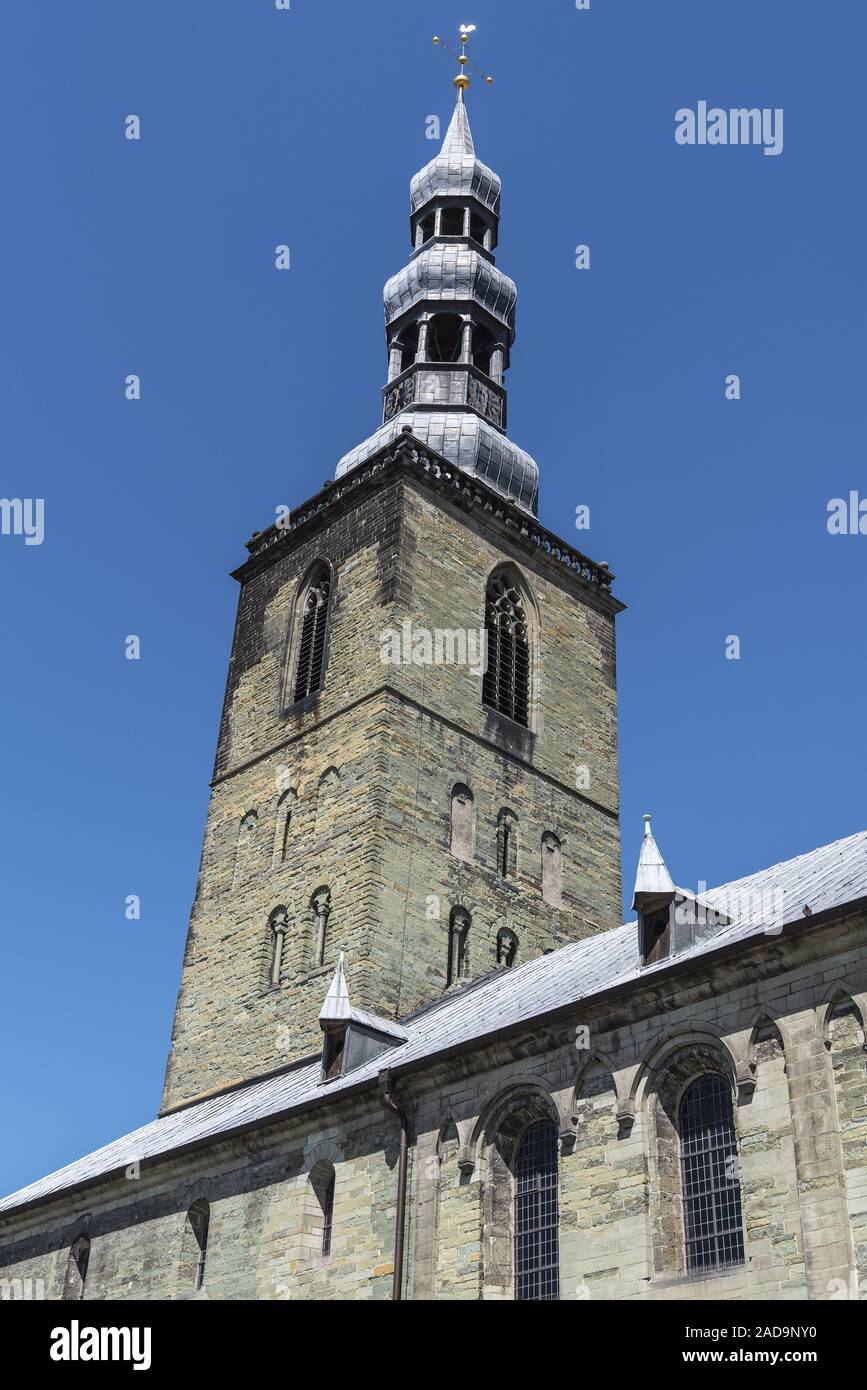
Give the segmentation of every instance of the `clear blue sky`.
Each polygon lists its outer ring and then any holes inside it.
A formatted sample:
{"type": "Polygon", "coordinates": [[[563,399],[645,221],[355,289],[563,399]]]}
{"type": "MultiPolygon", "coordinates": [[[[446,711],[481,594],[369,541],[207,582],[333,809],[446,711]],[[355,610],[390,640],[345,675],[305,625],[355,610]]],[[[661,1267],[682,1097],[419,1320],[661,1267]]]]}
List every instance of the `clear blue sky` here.
{"type": "Polygon", "coordinates": [[[268,0],[39,1],[5,13],[0,104],[4,150],[2,337],[2,495],[45,498],[45,543],[0,536],[4,623],[2,853],[4,1040],[0,1189],[6,1192],[150,1119],[157,1108],[201,839],[237,591],[229,576],[250,533],[317,490],[343,452],[375,427],[385,366],[380,287],[408,253],[408,179],[432,154],[425,117],[450,114],[452,63],[429,40],[475,21],[477,56],[497,82],[469,94],[477,150],[505,181],[499,263],[519,284],[518,338],[512,359],[510,433],[540,461],[542,520],[617,570],[616,591],[630,606],[618,625],[625,878],[629,886],[646,808],[676,880],[720,882],[865,827],[864,592],[867,538],[828,536],[827,500],[867,486],[864,441],[864,0],[595,1],[585,14],[569,0],[472,0],[472,4],[296,0],[282,13],[268,0]],[[784,108],[784,153],[774,159],[753,148],[682,148],[674,142],[674,111],[699,102],[784,108]],[[273,247],[291,244],[293,270],[273,269],[273,247]],[[123,399],[127,373],[142,376],[142,401],[123,399]],[[576,244],[591,244],[591,272],[574,270],[576,244]],[[742,376],[742,400],[724,400],[726,374],[742,376]],[[591,506],[590,533],[573,531],[577,505],[591,506]],[[124,920],[124,898],[141,896],[141,922],[124,920]],[[128,633],[141,636],[142,660],[123,659],[128,633]],[[124,139],[125,116],[141,117],[141,141],[124,139]],[[725,660],[727,635],[741,637],[742,660],[725,660]]]}

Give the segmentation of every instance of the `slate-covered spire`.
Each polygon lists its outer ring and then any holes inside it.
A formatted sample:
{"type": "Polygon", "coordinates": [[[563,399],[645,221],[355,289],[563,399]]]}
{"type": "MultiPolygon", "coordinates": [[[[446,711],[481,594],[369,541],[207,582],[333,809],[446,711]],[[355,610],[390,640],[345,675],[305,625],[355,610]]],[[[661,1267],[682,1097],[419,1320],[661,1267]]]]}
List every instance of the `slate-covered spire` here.
{"type": "Polygon", "coordinates": [[[651,900],[667,895],[674,896],[675,886],[651,832],[651,815],[644,815],[645,828],[639,858],[632,905],[633,910],[640,910],[651,900]]]}
{"type": "Polygon", "coordinates": [[[348,1023],[351,1016],[351,1006],[344,968],[344,952],[341,948],[336,970],[329,987],[319,1015],[321,1026],[348,1023]]]}
{"type": "Polygon", "coordinates": [[[414,436],[463,470],[480,479],[525,510],[535,514],[538,500],[538,469],[534,460],[507,437],[507,395],[505,379],[514,340],[517,292],[513,281],[496,266],[494,253],[498,243],[501,179],[477,157],[464,96],[468,78],[459,74],[457,102],[439,152],[411,179],[410,220],[412,250],[406,265],[385,284],[384,295],[389,380],[383,390],[383,424],[371,437],[342,457],[335,474],[341,478],[391,441],[407,426],[414,436]]]}

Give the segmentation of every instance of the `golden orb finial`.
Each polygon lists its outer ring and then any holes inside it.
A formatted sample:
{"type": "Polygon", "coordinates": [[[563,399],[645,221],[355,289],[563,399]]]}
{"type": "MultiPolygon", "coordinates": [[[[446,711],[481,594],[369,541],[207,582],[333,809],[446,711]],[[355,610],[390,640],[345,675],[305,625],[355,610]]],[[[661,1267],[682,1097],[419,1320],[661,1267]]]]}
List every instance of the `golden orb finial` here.
{"type": "Polygon", "coordinates": [[[470,25],[461,25],[459,31],[461,48],[459,52],[455,52],[436,35],[433,39],[433,43],[443,48],[458,60],[459,68],[458,74],[453,80],[454,85],[458,90],[460,97],[470,84],[470,78],[466,71],[467,65],[489,85],[493,83],[493,78],[485,74],[467,57],[466,46],[472,33],[476,32],[476,25],[470,25]]]}

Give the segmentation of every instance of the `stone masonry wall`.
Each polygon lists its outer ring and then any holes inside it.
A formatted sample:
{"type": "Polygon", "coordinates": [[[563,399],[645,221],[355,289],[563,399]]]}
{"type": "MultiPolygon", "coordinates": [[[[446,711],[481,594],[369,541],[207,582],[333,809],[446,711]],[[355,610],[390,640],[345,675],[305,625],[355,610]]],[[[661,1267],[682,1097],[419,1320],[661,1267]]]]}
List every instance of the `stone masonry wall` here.
{"type": "Polygon", "coordinates": [[[270,1070],[319,1049],[318,1011],[341,944],[356,1006],[394,1018],[439,996],[445,986],[449,914],[459,904],[472,914],[468,971],[476,976],[496,967],[496,931],[506,926],[518,936],[520,961],[617,922],[620,898],[613,617],[617,605],[593,595],[478,517],[465,514],[413,482],[397,478],[304,536],[281,540],[274,563],[244,572],[198,885],[191,917],[163,1100],[164,1109],[270,1070]],[[456,665],[383,665],[381,634],[407,621],[431,631],[483,628],[485,577],[503,559],[516,563],[533,600],[536,683],[532,732],[483,709],[480,675],[456,665]],[[312,565],[323,558],[332,566],[333,585],[324,688],[316,699],[286,707],[296,604],[312,565]],[[468,864],[449,853],[450,791],[460,781],[473,791],[476,829],[473,859],[468,864]],[[555,907],[541,899],[541,841],[551,831],[562,841],[562,901],[555,907]],[[517,874],[504,881],[496,871],[496,819],[505,806],[517,817],[517,874]],[[271,985],[272,914],[283,908],[289,921],[279,985],[271,985]],[[316,935],[312,896],[323,887],[331,893],[324,959],[312,960],[316,935]]]}

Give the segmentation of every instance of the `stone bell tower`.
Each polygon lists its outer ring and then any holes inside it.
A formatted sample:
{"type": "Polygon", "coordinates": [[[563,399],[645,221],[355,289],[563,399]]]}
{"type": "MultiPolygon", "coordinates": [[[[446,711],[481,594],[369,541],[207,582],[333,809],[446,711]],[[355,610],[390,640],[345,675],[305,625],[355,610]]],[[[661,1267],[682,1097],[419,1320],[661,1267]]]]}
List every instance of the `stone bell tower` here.
{"type": "Polygon", "coordinates": [[[516,286],[495,264],[500,218],[500,179],[476,157],[464,98],[467,82],[462,69],[454,114],[440,152],[411,182],[410,260],[385,286],[388,364],[381,427],[337,464],[336,481],[248,544],[249,557],[236,572],[240,595],[197,892],[192,911],[164,1093],[164,1109],[283,1068],[321,1048],[317,1015],[342,946],[355,1007],[394,1021],[497,969],[505,970],[620,921],[620,890],[614,618],[622,606],[611,594],[611,573],[538,524],[538,466],[507,435],[506,375],[515,334],[516,286]]]}

